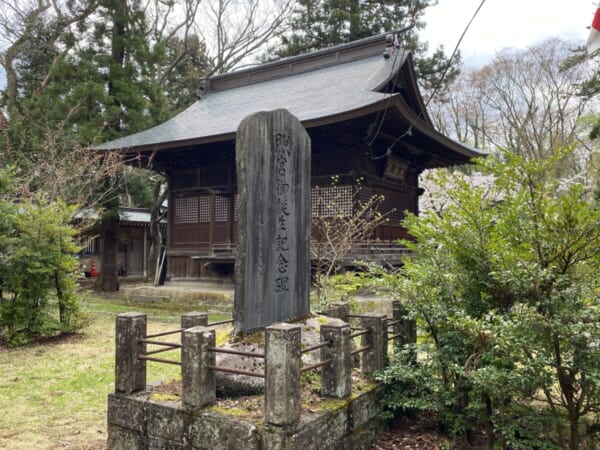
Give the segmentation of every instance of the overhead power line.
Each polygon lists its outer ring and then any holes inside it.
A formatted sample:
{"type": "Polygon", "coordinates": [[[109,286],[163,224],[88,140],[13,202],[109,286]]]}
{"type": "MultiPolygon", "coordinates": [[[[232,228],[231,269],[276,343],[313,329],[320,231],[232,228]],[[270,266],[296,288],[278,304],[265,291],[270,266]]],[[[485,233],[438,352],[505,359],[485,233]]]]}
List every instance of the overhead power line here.
{"type": "MultiPolygon", "coordinates": [[[[482,0],[462,32],[447,63],[441,76],[425,104],[425,110],[426,110],[431,101],[435,96],[441,87],[456,56],[463,40],[471,25],[479,13],[486,1],[487,0],[482,0]]],[[[406,131],[399,136],[389,145],[387,150],[384,155],[377,156],[376,159],[382,158],[390,154],[393,147],[403,138],[412,134],[413,122],[406,131]]],[[[369,145],[372,144],[377,137],[382,127],[382,122],[377,128],[375,135],[370,138],[369,145]]],[[[389,106],[389,100],[384,109],[385,111],[389,106]]],[[[423,113],[419,113],[420,116],[423,113]]]]}

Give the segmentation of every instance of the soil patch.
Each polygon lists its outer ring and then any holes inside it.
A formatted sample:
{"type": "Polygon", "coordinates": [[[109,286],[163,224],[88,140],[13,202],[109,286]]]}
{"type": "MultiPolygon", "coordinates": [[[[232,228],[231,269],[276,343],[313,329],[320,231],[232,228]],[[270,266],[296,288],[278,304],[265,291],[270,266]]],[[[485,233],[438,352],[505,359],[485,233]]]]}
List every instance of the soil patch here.
{"type": "Polygon", "coordinates": [[[390,424],[390,428],[379,436],[372,448],[376,450],[419,449],[438,450],[452,448],[457,448],[452,445],[452,440],[439,431],[436,419],[432,416],[423,415],[418,417],[397,419],[394,423],[390,424]]]}

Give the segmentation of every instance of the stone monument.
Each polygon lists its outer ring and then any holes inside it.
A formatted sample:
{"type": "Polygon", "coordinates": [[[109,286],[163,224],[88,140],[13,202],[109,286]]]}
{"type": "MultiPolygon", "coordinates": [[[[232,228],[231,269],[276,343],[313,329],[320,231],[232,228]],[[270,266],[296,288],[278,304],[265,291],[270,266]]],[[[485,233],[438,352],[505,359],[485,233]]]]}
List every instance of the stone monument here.
{"type": "Polygon", "coordinates": [[[236,332],[241,333],[265,327],[271,324],[303,316],[310,312],[310,181],[311,153],[310,138],[298,119],[284,109],[267,112],[259,112],[246,117],[240,124],[237,131],[236,153],[237,184],[239,205],[237,223],[237,255],[235,269],[234,317],[236,332]]]}

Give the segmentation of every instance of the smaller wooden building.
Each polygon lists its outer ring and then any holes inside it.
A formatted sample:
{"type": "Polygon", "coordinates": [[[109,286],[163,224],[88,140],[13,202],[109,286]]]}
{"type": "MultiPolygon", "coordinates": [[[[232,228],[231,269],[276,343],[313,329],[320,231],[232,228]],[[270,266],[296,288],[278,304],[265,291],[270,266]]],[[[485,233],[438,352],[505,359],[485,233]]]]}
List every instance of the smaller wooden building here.
{"type": "MultiPolygon", "coordinates": [[[[149,271],[148,264],[148,257],[151,244],[150,227],[150,214],[147,209],[139,208],[120,207],[119,212],[117,264],[120,276],[146,277],[149,271]]],[[[79,255],[83,272],[90,272],[92,259],[96,270],[100,273],[104,240],[102,236],[91,233],[87,233],[83,240],[88,242],[79,255]]],[[[83,213],[87,219],[97,220],[99,217],[93,213],[83,213]]],[[[166,223],[161,223],[162,228],[166,227],[166,223]]],[[[82,218],[76,216],[76,220],[82,218]]]]}
{"type": "Polygon", "coordinates": [[[385,196],[384,210],[393,211],[389,222],[378,227],[368,242],[356,242],[357,256],[368,257],[372,249],[391,252],[399,249],[398,239],[407,236],[400,223],[405,211],[418,212],[418,176],[425,169],[466,163],[481,152],[450,139],[434,129],[417,86],[410,53],[394,45],[394,36],[380,35],[358,41],[210,78],[200,88],[200,99],[183,112],[164,123],[145,131],[104,144],[100,149],[125,151],[153,161],[153,169],[165,174],[169,182],[168,255],[167,273],[170,280],[191,280],[232,275],[235,245],[236,213],[235,134],[241,120],[252,113],[284,108],[299,118],[309,133],[312,145],[312,198],[326,199],[321,203],[313,201],[312,215],[343,217],[354,213],[356,181],[362,179],[362,188],[358,195],[365,199],[374,194],[385,196]]]}

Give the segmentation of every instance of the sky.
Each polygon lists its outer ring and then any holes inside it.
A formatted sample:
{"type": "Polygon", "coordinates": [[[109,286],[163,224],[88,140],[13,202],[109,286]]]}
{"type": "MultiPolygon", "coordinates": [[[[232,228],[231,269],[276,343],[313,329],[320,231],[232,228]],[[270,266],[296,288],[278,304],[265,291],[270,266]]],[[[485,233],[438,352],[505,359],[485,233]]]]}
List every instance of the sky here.
{"type": "MultiPolygon", "coordinates": [[[[558,37],[584,44],[589,33],[589,28],[598,4],[596,0],[486,0],[483,6],[467,32],[460,47],[463,61],[467,66],[481,66],[490,60],[496,52],[506,47],[524,48],[552,37],[558,37]]],[[[439,0],[437,5],[427,8],[424,18],[427,25],[421,32],[421,37],[430,44],[430,51],[443,44],[447,55],[451,54],[461,34],[482,0],[439,0]]],[[[5,73],[0,68],[0,89],[5,88],[5,73]]]]}
{"type": "MultiPolygon", "coordinates": [[[[481,66],[492,58],[495,53],[504,48],[524,48],[552,37],[558,37],[584,44],[589,33],[589,28],[598,5],[597,0],[486,0],[483,6],[467,32],[460,47],[463,61],[469,66],[481,66]]],[[[482,0],[439,0],[438,5],[427,8],[424,19],[428,26],[421,32],[421,37],[429,43],[430,49],[434,49],[443,43],[446,54],[451,54],[461,34],[482,0]]]]}

